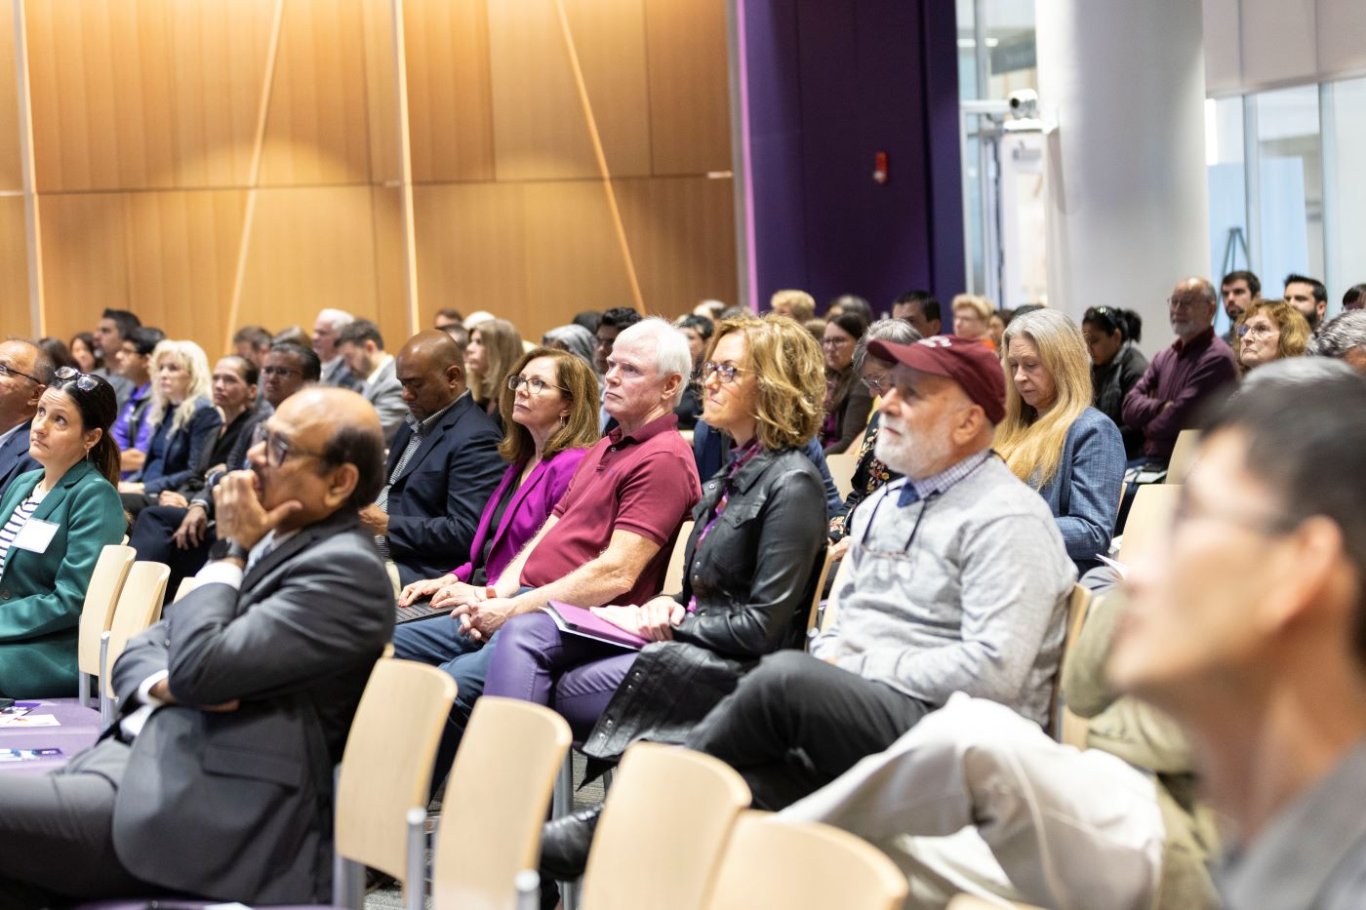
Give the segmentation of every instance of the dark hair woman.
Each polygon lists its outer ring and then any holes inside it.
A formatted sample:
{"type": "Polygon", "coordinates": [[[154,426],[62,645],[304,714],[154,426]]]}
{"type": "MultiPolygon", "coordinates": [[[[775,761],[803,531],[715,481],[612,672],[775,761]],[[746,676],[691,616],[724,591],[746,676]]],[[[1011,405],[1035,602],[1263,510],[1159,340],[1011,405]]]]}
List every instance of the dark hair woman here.
{"type": "Polygon", "coordinates": [[[1141,320],[1137,314],[1116,307],[1101,306],[1088,308],[1083,315],[1082,332],[1092,363],[1093,406],[1107,416],[1120,428],[1127,459],[1141,458],[1144,438],[1141,430],[1126,427],[1121,416],[1124,397],[1143,375],[1148,363],[1135,344],[1140,340],[1141,320]]]}

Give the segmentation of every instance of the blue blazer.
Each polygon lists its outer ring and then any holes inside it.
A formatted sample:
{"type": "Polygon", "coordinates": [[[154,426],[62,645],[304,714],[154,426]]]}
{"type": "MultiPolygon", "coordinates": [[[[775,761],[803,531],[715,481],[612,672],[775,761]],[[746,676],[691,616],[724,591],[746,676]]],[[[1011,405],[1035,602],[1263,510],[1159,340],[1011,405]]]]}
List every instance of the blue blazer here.
{"type": "MultiPolygon", "coordinates": [[[[503,435],[468,393],[455,402],[423,441],[401,475],[393,480],[388,497],[388,546],[402,583],[441,576],[468,553],[485,504],[507,468],[496,449],[503,435]]],[[[390,478],[413,433],[406,421],[396,435],[388,457],[387,474],[390,478]]]]}
{"type": "MultiPolygon", "coordinates": [[[[85,594],[100,552],[105,545],[119,543],[126,528],[122,502],[114,487],[86,460],[72,466],[38,506],[31,518],[56,524],[55,534],[42,554],[11,546],[0,577],[0,695],[12,697],[42,697],[75,695],[77,679],[77,628],[85,594]]],[[[44,475],[41,469],[18,476],[0,501],[0,525],[8,521],[15,508],[30,494],[44,475]]]]}
{"type": "Polygon", "coordinates": [[[1068,553],[1081,574],[1100,563],[1095,557],[1108,551],[1115,524],[1126,460],[1123,440],[1118,428],[1110,418],[1095,408],[1087,408],[1074,422],[1067,433],[1059,466],[1053,478],[1039,490],[1055,516],[1068,553]]]}
{"type": "Polygon", "coordinates": [[[0,497],[4,494],[13,480],[21,474],[38,469],[42,467],[29,455],[31,419],[18,427],[0,447],[0,497]]]}
{"type": "Polygon", "coordinates": [[[172,430],[173,416],[167,413],[150,440],[145,466],[136,479],[144,483],[144,493],[154,499],[161,491],[177,488],[192,478],[205,448],[214,445],[217,431],[222,423],[222,416],[206,397],[196,402],[196,408],[188,422],[178,430],[172,430]]]}

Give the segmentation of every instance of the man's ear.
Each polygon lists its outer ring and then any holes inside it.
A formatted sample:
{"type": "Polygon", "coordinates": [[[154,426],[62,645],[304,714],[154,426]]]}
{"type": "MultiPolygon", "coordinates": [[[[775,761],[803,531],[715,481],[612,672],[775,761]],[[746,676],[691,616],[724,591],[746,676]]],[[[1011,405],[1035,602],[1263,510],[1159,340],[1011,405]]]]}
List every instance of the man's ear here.
{"type": "Polygon", "coordinates": [[[38,384],[35,387],[32,397],[25,403],[30,407],[36,410],[39,400],[48,388],[46,385],[38,384]]]}
{"type": "Polygon", "coordinates": [[[346,463],[332,469],[331,477],[324,494],[324,504],[330,513],[340,508],[349,500],[357,485],[359,478],[359,470],[354,464],[346,463]]]}
{"type": "Polygon", "coordinates": [[[677,396],[679,388],[684,381],[682,374],[676,373],[669,373],[663,387],[663,392],[662,397],[666,400],[672,400],[677,396]]]}

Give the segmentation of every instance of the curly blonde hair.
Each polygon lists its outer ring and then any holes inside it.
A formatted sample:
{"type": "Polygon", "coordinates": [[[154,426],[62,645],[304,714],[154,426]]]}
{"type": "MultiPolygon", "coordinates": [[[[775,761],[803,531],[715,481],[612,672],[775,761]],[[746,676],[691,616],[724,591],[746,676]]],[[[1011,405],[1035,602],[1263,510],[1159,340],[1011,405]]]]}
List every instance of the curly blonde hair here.
{"type": "Polygon", "coordinates": [[[734,332],[744,333],[748,344],[747,362],[742,368],[754,371],[758,381],[755,415],[758,439],[765,450],[803,446],[813,438],[824,418],[825,366],[821,348],[806,328],[792,318],[770,314],[761,319],[748,315],[721,321],[708,345],[705,357],[709,361],[720,339],[734,332]]]}
{"type": "MultiPolygon", "coordinates": [[[[1279,327],[1280,333],[1278,341],[1277,359],[1302,356],[1314,334],[1304,316],[1293,306],[1283,300],[1256,299],[1251,302],[1236,323],[1239,329],[1257,313],[1265,312],[1270,320],[1279,327]]],[[[1241,367],[1241,354],[1238,361],[1241,367]]]]}

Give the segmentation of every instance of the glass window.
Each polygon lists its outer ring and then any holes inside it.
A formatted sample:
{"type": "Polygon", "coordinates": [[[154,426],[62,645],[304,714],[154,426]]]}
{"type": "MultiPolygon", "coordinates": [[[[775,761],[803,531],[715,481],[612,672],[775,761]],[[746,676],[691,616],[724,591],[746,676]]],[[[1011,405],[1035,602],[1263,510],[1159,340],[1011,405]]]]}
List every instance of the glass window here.
{"type": "Polygon", "coordinates": [[[1329,288],[1329,315],[1340,311],[1342,292],[1356,284],[1366,282],[1366,262],[1362,258],[1362,251],[1366,249],[1366,170],[1358,166],[1362,150],[1366,148],[1366,78],[1325,84],[1325,109],[1328,121],[1324,133],[1325,179],[1332,208],[1325,239],[1326,263],[1326,280],[1329,288]]]}
{"type": "MultiPolygon", "coordinates": [[[[1207,174],[1209,198],[1210,252],[1211,274],[1217,284],[1222,275],[1235,270],[1252,268],[1248,238],[1246,168],[1245,164],[1243,98],[1207,99],[1205,109],[1207,174]]],[[[1220,307],[1215,330],[1221,334],[1227,329],[1227,318],[1220,307]]]]}
{"type": "Polygon", "coordinates": [[[1321,278],[1324,274],[1323,176],[1319,113],[1319,85],[1309,85],[1251,95],[1255,129],[1255,149],[1257,160],[1256,222],[1254,263],[1263,282],[1263,296],[1280,295],[1283,277],[1294,271],[1321,278]]]}

